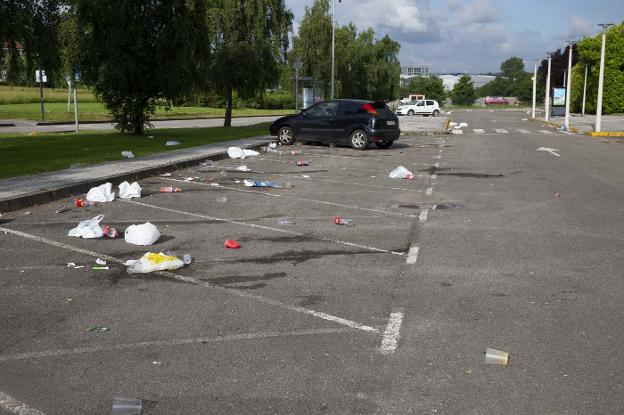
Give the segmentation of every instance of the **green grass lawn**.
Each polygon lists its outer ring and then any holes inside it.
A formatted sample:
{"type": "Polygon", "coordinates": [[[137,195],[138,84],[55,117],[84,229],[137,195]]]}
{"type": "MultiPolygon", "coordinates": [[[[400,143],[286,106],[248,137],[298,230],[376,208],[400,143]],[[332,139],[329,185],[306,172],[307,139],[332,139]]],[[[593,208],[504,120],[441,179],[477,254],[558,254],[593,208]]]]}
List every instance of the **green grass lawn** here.
{"type": "MultiPolygon", "coordinates": [[[[159,108],[156,113],[154,119],[190,118],[224,117],[225,110],[218,108],[194,107],[174,107],[168,111],[163,108],[159,108]]],[[[26,104],[10,104],[0,105],[0,120],[15,119],[20,119],[34,121],[41,121],[40,103],[28,103],[26,104]]],[[[79,118],[81,122],[92,121],[104,121],[111,120],[111,117],[102,104],[97,102],[91,102],[81,103],[80,100],[78,104],[79,114],[79,118]]],[[[70,112],[67,112],[67,103],[45,103],[45,120],[58,122],[63,121],[72,122],[74,115],[73,104],[70,112]]],[[[233,116],[240,116],[279,115],[293,113],[294,111],[286,110],[282,109],[278,110],[256,109],[233,109],[233,116]]]]}
{"type": "Polygon", "coordinates": [[[53,133],[30,136],[26,134],[0,134],[0,179],[5,178],[65,169],[73,165],[87,165],[123,159],[120,151],[129,150],[137,157],[207,144],[258,136],[268,135],[268,123],[247,127],[225,127],[178,129],[152,129],[144,136],[134,136],[111,131],[68,133],[53,133]],[[166,140],[175,140],[181,142],[179,146],[165,147],[166,140]]]}

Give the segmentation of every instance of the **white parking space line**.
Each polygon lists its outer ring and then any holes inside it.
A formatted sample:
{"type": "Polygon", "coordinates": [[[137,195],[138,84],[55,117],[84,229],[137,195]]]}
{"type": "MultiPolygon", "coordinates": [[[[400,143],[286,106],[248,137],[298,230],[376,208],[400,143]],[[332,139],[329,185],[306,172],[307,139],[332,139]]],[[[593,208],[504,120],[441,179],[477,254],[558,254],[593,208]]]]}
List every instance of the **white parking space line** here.
{"type": "Polygon", "coordinates": [[[225,189],[245,193],[282,198],[301,201],[352,209],[386,214],[405,217],[415,217],[415,215],[383,210],[343,204],[332,202],[315,199],[293,197],[288,195],[266,192],[258,190],[250,190],[220,185],[221,186],[216,187],[204,182],[186,182],[183,180],[167,178],[162,178],[171,181],[209,187],[216,189],[225,189]]]}
{"type": "Polygon", "coordinates": [[[463,130],[455,129],[453,129],[452,132],[452,134],[460,135],[464,133],[463,130]]]}
{"type": "Polygon", "coordinates": [[[473,129],[474,133],[481,134],[485,133],[484,129],[473,129]]]}
{"type": "Polygon", "coordinates": [[[530,132],[529,130],[523,129],[517,129],[518,132],[524,134],[529,134],[530,132]]]}
{"type": "MultiPolygon", "coordinates": [[[[396,187],[377,185],[357,183],[346,181],[333,180],[329,179],[324,179],[313,176],[304,180],[311,181],[316,181],[349,185],[371,188],[378,188],[382,189],[409,192],[422,193],[422,190],[410,189],[396,187]]],[[[388,171],[384,171],[383,174],[387,176],[388,171]]],[[[297,177],[292,179],[298,179],[297,177]]]]}
{"type": "Polygon", "coordinates": [[[35,352],[0,355],[0,362],[24,360],[29,359],[46,358],[78,354],[84,354],[104,352],[112,352],[136,349],[156,347],[165,347],[196,344],[217,343],[262,339],[268,339],[275,338],[335,334],[346,333],[351,331],[351,329],[345,328],[325,328],[323,329],[316,329],[285,331],[283,332],[277,331],[245,333],[231,335],[224,335],[213,337],[200,337],[179,339],[147,341],[131,343],[84,347],[69,349],[60,349],[35,352]]]}
{"type": "Polygon", "coordinates": [[[506,134],[509,132],[505,129],[495,129],[496,133],[502,134],[506,134]]]}
{"type": "MultiPolygon", "coordinates": [[[[208,288],[232,294],[244,298],[252,299],[258,302],[271,305],[280,308],[312,316],[366,332],[378,333],[379,329],[325,313],[283,303],[282,302],[240,290],[232,288],[216,285],[206,281],[202,281],[191,277],[179,275],[168,271],[160,271],[152,273],[191,284],[208,288]]],[[[0,227],[0,231],[49,245],[97,258],[100,258],[123,265],[124,261],[111,256],[55,241],[42,237],[11,229],[0,227]]],[[[267,228],[262,226],[255,226],[259,228],[267,228]]],[[[293,232],[286,232],[289,233],[297,234],[293,232]]],[[[403,255],[401,252],[396,254],[403,255]]]]}
{"type": "Polygon", "coordinates": [[[433,189],[434,188],[430,187],[426,189],[426,194],[427,196],[431,196],[433,191],[433,189]]]}
{"type": "Polygon", "coordinates": [[[385,354],[391,354],[395,352],[397,348],[400,335],[400,331],[402,322],[405,314],[401,310],[397,310],[391,313],[389,320],[384,332],[381,344],[379,349],[380,353],[385,354]]]}
{"type": "Polygon", "coordinates": [[[436,167],[436,168],[440,166],[440,163],[439,162],[435,162],[433,166],[436,167]]]}
{"type": "Polygon", "coordinates": [[[538,130],[540,133],[545,134],[553,134],[553,132],[552,131],[544,130],[538,130]]]}
{"type": "Polygon", "coordinates": [[[437,155],[432,157],[435,159],[439,159],[442,157],[439,155],[437,155]]]}
{"type": "Polygon", "coordinates": [[[428,214],[429,209],[423,209],[420,214],[419,217],[419,222],[423,223],[427,220],[428,214]]]}
{"type": "Polygon", "coordinates": [[[13,414],[24,415],[45,415],[45,413],[29,406],[17,400],[4,392],[0,391],[0,408],[13,414]]]}
{"type": "Polygon", "coordinates": [[[418,259],[419,250],[419,246],[411,246],[409,250],[407,256],[406,263],[409,264],[416,264],[418,259]]]}

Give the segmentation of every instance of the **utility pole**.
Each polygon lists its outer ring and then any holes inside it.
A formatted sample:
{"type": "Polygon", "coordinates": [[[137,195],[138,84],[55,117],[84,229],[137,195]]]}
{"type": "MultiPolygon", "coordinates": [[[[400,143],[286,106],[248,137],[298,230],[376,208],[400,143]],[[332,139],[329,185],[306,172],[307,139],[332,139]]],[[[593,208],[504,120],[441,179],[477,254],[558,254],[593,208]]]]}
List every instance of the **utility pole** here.
{"type": "Polygon", "coordinates": [[[588,64],[585,64],[584,81],[583,94],[582,113],[583,117],[585,114],[586,94],[587,82],[588,68],[588,64]]]}
{"type": "Polygon", "coordinates": [[[535,60],[534,65],[533,85],[532,94],[532,118],[535,119],[536,113],[536,95],[537,75],[537,64],[538,60],[535,60]]]}
{"type": "Polygon", "coordinates": [[[545,100],[545,120],[548,121],[550,116],[550,92],[551,70],[551,62],[552,58],[551,53],[548,53],[548,63],[546,83],[545,100]]]}
{"type": "Polygon", "coordinates": [[[572,58],[574,41],[567,41],[568,45],[569,45],[568,49],[569,53],[568,66],[567,75],[566,92],[565,109],[564,130],[569,130],[570,110],[571,81],[572,75],[572,58]]]}
{"type": "Polygon", "coordinates": [[[303,64],[301,61],[296,61],[293,66],[295,70],[295,109],[297,114],[299,112],[298,97],[298,81],[299,77],[298,73],[301,68],[303,64]]]}
{"type": "Polygon", "coordinates": [[[38,63],[39,70],[38,71],[39,77],[38,75],[39,81],[40,99],[41,121],[44,122],[45,120],[44,97],[43,94],[43,75],[44,73],[41,66],[41,61],[39,57],[39,56],[38,52],[36,55],[38,63]]]}
{"type": "Polygon", "coordinates": [[[335,92],[335,0],[332,0],[332,56],[331,79],[331,94],[330,98],[334,100],[335,92]]]}
{"type": "Polygon", "coordinates": [[[601,54],[600,58],[599,81],[598,89],[597,106],[595,128],[596,133],[601,131],[602,106],[603,94],[604,72],[605,51],[606,37],[606,32],[611,23],[605,24],[598,24],[603,28],[602,39],[601,54]]]}

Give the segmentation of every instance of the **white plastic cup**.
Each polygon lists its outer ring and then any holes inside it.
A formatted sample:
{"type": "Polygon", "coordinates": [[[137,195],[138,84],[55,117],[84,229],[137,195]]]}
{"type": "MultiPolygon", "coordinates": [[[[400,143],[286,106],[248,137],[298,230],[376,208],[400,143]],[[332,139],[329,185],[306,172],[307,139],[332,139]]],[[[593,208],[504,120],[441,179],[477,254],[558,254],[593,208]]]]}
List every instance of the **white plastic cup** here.
{"type": "Polygon", "coordinates": [[[493,364],[505,366],[508,365],[509,359],[509,354],[506,352],[490,348],[486,348],[485,363],[489,364],[493,364]]]}
{"type": "Polygon", "coordinates": [[[111,415],[140,415],[142,410],[142,400],[138,399],[127,398],[121,397],[114,397],[112,405],[111,415]]]}

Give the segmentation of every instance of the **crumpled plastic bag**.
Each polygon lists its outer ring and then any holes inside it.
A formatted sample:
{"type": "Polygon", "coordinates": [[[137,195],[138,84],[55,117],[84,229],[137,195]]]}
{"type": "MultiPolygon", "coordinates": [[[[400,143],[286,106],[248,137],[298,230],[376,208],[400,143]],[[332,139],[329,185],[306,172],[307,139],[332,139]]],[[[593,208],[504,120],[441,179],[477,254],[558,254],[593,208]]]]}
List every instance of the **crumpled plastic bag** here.
{"type": "Polygon", "coordinates": [[[140,198],[141,196],[141,188],[137,181],[131,184],[125,181],[119,185],[119,196],[121,199],[140,198]]]}
{"type": "Polygon", "coordinates": [[[227,151],[229,157],[233,159],[243,159],[247,157],[254,156],[259,156],[257,155],[261,154],[254,150],[242,149],[238,147],[229,147],[227,151]]]}
{"type": "Polygon", "coordinates": [[[130,225],[125,231],[124,238],[126,242],[131,244],[145,246],[154,244],[160,237],[160,233],[156,226],[150,223],[151,222],[147,222],[139,225],[130,225]]]}
{"type": "Polygon", "coordinates": [[[100,202],[100,203],[113,201],[115,199],[115,195],[112,191],[112,184],[109,182],[101,185],[90,189],[86,196],[86,199],[91,202],[100,202]]]}
{"type": "Polygon", "coordinates": [[[250,187],[264,187],[281,188],[282,186],[274,182],[270,181],[263,181],[252,179],[246,179],[243,181],[245,186],[250,187]]]}
{"type": "Polygon", "coordinates": [[[105,215],[99,215],[91,219],[82,221],[78,225],[78,226],[72,229],[68,232],[68,236],[83,237],[81,238],[90,239],[99,238],[103,236],[103,230],[99,224],[105,215]]]}
{"type": "Polygon", "coordinates": [[[127,272],[131,274],[136,273],[146,273],[167,270],[174,270],[182,267],[185,265],[183,261],[176,257],[163,254],[162,252],[157,254],[152,252],[148,252],[137,260],[128,260],[123,265],[128,266],[127,272]]]}
{"type": "Polygon", "coordinates": [[[128,158],[133,158],[135,157],[132,151],[122,151],[121,154],[123,157],[128,158]]]}
{"type": "Polygon", "coordinates": [[[414,174],[403,166],[399,166],[393,170],[389,173],[389,177],[395,179],[412,179],[414,174]]]}

